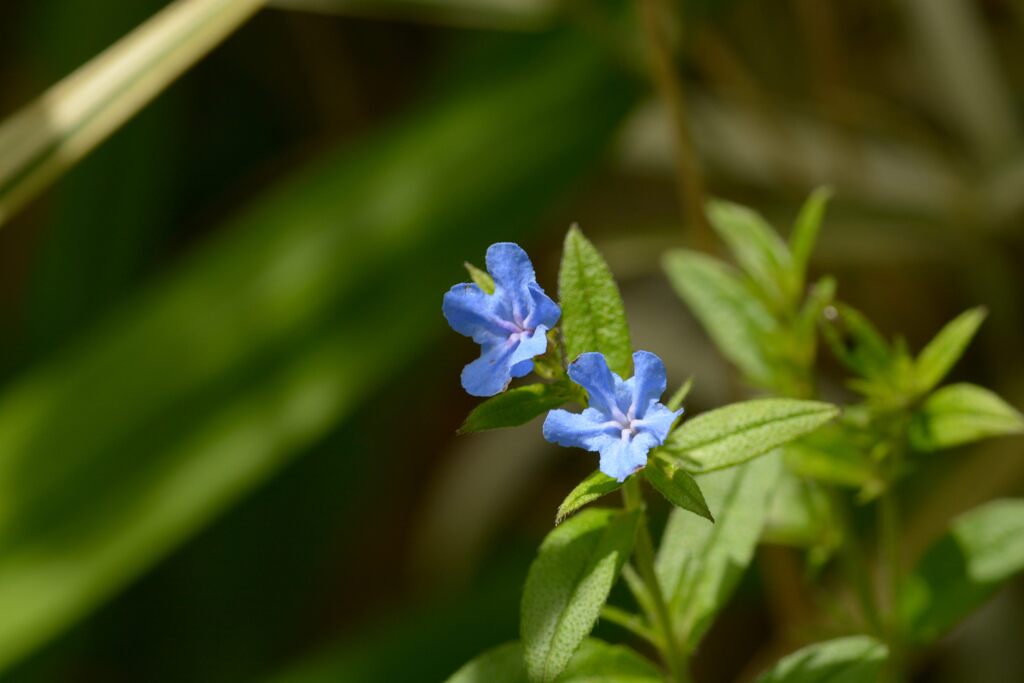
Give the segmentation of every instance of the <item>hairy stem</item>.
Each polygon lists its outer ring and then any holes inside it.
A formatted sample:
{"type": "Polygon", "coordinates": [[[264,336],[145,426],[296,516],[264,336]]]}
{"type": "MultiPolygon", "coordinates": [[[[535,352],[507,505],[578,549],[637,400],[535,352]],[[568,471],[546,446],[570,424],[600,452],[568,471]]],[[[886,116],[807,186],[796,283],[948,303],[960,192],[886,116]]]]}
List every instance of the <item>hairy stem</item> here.
{"type": "Polygon", "coordinates": [[[635,476],[627,479],[622,489],[625,509],[638,511],[641,517],[638,529],[634,552],[637,569],[647,588],[647,592],[653,602],[655,615],[657,619],[656,628],[662,645],[662,655],[671,675],[672,680],[678,683],[691,683],[686,655],[679,640],[675,637],[673,623],[655,571],[654,562],[654,547],[648,526],[642,494],[639,485],[639,481],[635,476]]]}

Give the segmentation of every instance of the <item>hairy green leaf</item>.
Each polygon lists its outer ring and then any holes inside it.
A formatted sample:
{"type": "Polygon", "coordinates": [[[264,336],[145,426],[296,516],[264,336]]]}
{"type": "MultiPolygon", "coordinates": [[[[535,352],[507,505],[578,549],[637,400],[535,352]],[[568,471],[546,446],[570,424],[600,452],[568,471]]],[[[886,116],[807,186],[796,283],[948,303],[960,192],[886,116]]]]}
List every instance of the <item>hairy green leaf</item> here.
{"type": "Polygon", "coordinates": [[[723,355],[738,368],[748,380],[761,386],[769,386],[773,375],[772,367],[763,350],[763,340],[777,328],[777,323],[765,306],[747,287],[734,268],[716,259],[700,253],[686,250],[672,250],[663,257],[663,267],[675,291],[689,306],[723,355]]]}
{"type": "MultiPolygon", "coordinates": [[[[660,683],[663,679],[658,669],[636,652],[624,646],[611,645],[597,639],[589,638],[584,641],[563,672],[555,680],[559,683],[660,683]]],[[[523,647],[517,642],[505,644],[481,654],[449,678],[446,683],[528,683],[524,660],[523,647]]]]}
{"type": "Polygon", "coordinates": [[[838,415],[839,409],[828,403],[787,399],[757,399],[737,403],[704,413],[684,423],[669,436],[661,452],[670,454],[683,467],[694,472],[704,472],[730,467],[764,454],[788,442],[813,431],[838,415]]]}
{"type": "Polygon", "coordinates": [[[639,518],[637,513],[593,508],[584,511],[566,521],[547,535],[528,574],[522,598],[521,631],[527,673],[531,681],[547,682],[555,680],[567,665],[581,643],[591,631],[622,567],[631,552],[639,518]]]}
{"type": "Polygon", "coordinates": [[[934,451],[969,443],[988,437],[1024,433],[1024,416],[992,391],[972,384],[960,383],[941,388],[930,395],[915,413],[910,426],[910,438],[913,448],[922,451],[934,451]]]}
{"type": "Polygon", "coordinates": [[[717,520],[715,524],[679,509],[672,510],[659,548],[656,565],[657,574],[678,626],[677,632],[687,634],[687,647],[692,650],[697,646],[718,611],[728,599],[752,558],[768,513],[769,497],[781,470],[780,456],[774,454],[730,469],[697,477],[711,512],[717,520]]]}
{"type": "Polygon", "coordinates": [[[665,457],[656,452],[650,459],[643,471],[644,475],[654,488],[660,492],[669,502],[678,507],[687,510],[714,522],[713,518],[698,484],[690,474],[665,457]]]}
{"type": "Polygon", "coordinates": [[[794,229],[790,237],[789,246],[791,257],[791,275],[794,294],[799,295],[804,286],[808,264],[819,234],[826,206],[832,194],[831,187],[819,187],[812,192],[801,208],[795,223],[794,229]]]}
{"type": "Polygon", "coordinates": [[[623,484],[598,470],[591,474],[572,490],[559,507],[556,516],[556,525],[560,524],[563,520],[587,504],[619,489],[623,484]]]}
{"type": "Polygon", "coordinates": [[[743,269],[770,300],[780,303],[785,301],[789,287],[789,277],[791,261],[787,246],[771,226],[756,212],[746,207],[726,201],[712,200],[708,207],[708,217],[712,226],[726,243],[743,269]]]}
{"type": "Polygon", "coordinates": [[[785,657],[758,679],[756,683],[877,683],[888,656],[887,647],[881,642],[869,636],[857,635],[816,643],[805,647],[785,657]]]}
{"type": "Polygon", "coordinates": [[[574,398],[575,391],[564,382],[544,384],[540,383],[523,386],[504,392],[486,400],[472,410],[459,430],[459,433],[469,433],[500,428],[519,426],[552,409],[560,407],[574,398]]]}
{"type": "Polygon", "coordinates": [[[464,265],[472,280],[475,283],[487,294],[493,294],[495,290],[495,284],[493,279],[489,273],[478,268],[466,260],[464,265]]]}
{"type": "Polygon", "coordinates": [[[606,262],[594,246],[574,224],[565,237],[563,256],[559,273],[559,294],[562,311],[561,326],[566,348],[566,355],[570,362],[582,353],[596,351],[604,354],[612,371],[625,378],[629,375],[632,362],[632,347],[629,330],[620,293],[606,262]]]}
{"type": "Polygon", "coordinates": [[[929,548],[907,581],[901,596],[900,612],[908,635],[917,642],[935,641],[989,599],[1003,582],[1024,570],[1024,499],[1002,499],[987,503],[964,514],[954,520],[950,532],[929,548]]]}
{"type": "Polygon", "coordinates": [[[916,387],[918,392],[923,394],[935,387],[946,375],[967,348],[987,314],[985,307],[977,307],[964,312],[945,326],[925,347],[915,361],[916,387]]]}

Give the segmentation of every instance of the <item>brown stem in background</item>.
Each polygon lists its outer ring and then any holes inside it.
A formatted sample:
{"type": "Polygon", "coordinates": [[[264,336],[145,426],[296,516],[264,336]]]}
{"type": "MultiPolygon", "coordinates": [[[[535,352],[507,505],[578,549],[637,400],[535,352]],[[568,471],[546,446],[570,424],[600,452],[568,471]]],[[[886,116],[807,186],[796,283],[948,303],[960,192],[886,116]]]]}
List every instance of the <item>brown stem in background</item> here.
{"type": "Polygon", "coordinates": [[[651,65],[651,75],[660,98],[668,110],[671,122],[676,170],[676,182],[677,196],[684,222],[695,230],[695,239],[701,247],[710,248],[712,241],[704,211],[706,192],[702,168],[693,143],[689,127],[685,98],[676,68],[664,21],[670,14],[660,0],[639,0],[639,6],[645,34],[647,38],[651,65]]]}

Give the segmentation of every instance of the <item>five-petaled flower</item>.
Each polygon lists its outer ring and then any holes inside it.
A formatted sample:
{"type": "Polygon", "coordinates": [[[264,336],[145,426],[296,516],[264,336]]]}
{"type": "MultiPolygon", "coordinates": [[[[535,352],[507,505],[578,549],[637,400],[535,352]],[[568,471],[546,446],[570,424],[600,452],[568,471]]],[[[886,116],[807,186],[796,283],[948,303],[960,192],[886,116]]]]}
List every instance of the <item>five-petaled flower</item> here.
{"type": "Polygon", "coordinates": [[[576,447],[600,453],[600,471],[620,482],[646,465],[649,450],[663,443],[676,419],[683,411],[672,411],[658,401],[666,387],[665,365],[657,355],[643,350],[633,353],[634,377],[624,381],[610,370],[603,354],[594,352],[582,353],[568,368],[569,377],[588,391],[589,407],[579,414],[560,409],[550,411],[543,426],[545,440],[567,447],[576,447]]]}
{"type": "Polygon", "coordinates": [[[443,312],[451,327],[459,333],[470,337],[482,347],[481,357],[467,365],[462,372],[462,385],[469,394],[482,397],[492,396],[503,391],[513,378],[523,377],[533,371],[533,357],[543,354],[547,347],[546,333],[557,323],[561,313],[560,308],[537,284],[534,269],[525,251],[513,243],[498,243],[489,247],[486,254],[486,266],[495,283],[494,294],[488,294],[474,283],[461,283],[454,286],[444,295],[443,312]]]}

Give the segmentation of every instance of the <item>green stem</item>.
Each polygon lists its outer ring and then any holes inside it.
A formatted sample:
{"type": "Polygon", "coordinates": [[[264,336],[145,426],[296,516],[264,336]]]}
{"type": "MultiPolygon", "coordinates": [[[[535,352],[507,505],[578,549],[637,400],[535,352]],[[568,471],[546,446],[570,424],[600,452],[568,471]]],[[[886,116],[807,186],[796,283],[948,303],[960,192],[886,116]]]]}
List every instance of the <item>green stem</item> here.
{"type": "Polygon", "coordinates": [[[691,683],[686,655],[674,633],[673,623],[655,571],[654,560],[654,546],[647,523],[644,502],[637,477],[629,477],[622,488],[625,509],[639,512],[640,518],[634,552],[637,568],[647,587],[647,591],[654,605],[654,610],[657,621],[656,627],[663,645],[662,654],[673,680],[679,683],[691,683]]]}
{"type": "Polygon", "coordinates": [[[900,639],[899,604],[900,600],[900,577],[901,569],[899,535],[899,510],[893,490],[894,477],[889,483],[879,503],[879,513],[880,537],[884,577],[887,594],[887,638],[889,649],[889,683],[901,683],[903,679],[902,646],[900,639]]]}

